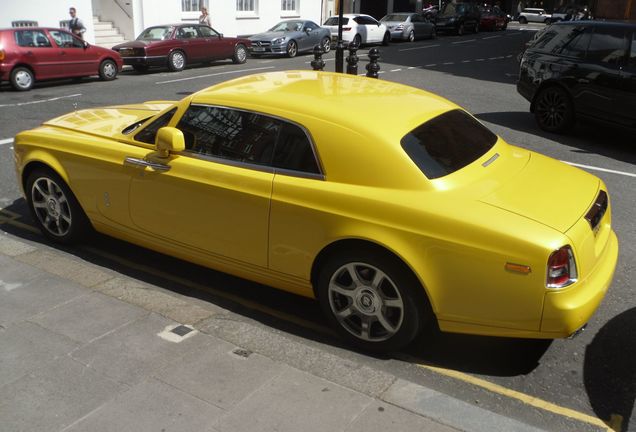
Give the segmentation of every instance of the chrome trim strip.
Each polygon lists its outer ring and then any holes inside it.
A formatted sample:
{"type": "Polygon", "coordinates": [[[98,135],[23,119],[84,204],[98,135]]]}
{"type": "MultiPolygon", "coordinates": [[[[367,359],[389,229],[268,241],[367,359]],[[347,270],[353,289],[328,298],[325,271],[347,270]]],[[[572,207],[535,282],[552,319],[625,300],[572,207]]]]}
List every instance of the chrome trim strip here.
{"type": "Polygon", "coordinates": [[[495,153],[495,154],[481,165],[484,167],[486,167],[493,163],[496,159],[500,156],[499,153],[495,153]]]}

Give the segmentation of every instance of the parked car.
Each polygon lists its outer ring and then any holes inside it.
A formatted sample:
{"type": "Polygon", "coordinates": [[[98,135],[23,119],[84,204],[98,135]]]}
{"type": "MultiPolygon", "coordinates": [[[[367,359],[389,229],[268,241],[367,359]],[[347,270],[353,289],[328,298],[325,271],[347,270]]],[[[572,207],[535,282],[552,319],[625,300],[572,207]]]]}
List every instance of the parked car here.
{"type": "Polygon", "coordinates": [[[485,30],[489,30],[493,31],[498,30],[503,30],[507,29],[508,21],[507,16],[499,7],[495,6],[493,7],[485,7],[481,8],[480,29],[485,30]]]}
{"type": "Polygon", "coordinates": [[[331,49],[330,33],[329,29],[323,28],[314,22],[309,20],[286,20],[280,22],[266,32],[248,37],[251,42],[250,53],[253,56],[259,56],[265,54],[281,54],[290,57],[295,57],[297,53],[302,52],[311,51],[317,45],[321,45],[325,53],[331,49]]]}
{"type": "Polygon", "coordinates": [[[446,4],[441,13],[436,16],[435,23],[436,29],[438,33],[448,31],[454,32],[458,35],[463,35],[468,30],[478,33],[481,17],[482,16],[476,3],[451,2],[446,4]]]}
{"type": "Polygon", "coordinates": [[[534,22],[550,24],[551,20],[551,15],[547,13],[544,9],[536,8],[526,8],[518,15],[518,23],[525,24],[529,22],[534,22]]]}
{"type": "MultiPolygon", "coordinates": [[[[390,32],[384,23],[379,22],[369,15],[355,14],[343,14],[343,30],[342,37],[344,42],[349,43],[353,42],[359,46],[366,44],[382,43],[387,46],[391,38],[390,32]]],[[[337,43],[338,37],[338,16],[332,16],[326,20],[323,26],[330,30],[333,44],[337,43]]]]}
{"type": "Polygon", "coordinates": [[[91,229],[244,278],[318,300],[333,329],[356,346],[371,351],[393,351],[406,345],[427,325],[438,325],[442,331],[513,337],[556,338],[571,335],[584,325],[604,298],[617,263],[618,243],[611,226],[611,201],[604,182],[590,173],[522,148],[510,146],[460,107],[432,93],[388,81],[336,73],[309,71],[279,71],[237,78],[195,93],[177,102],[152,102],[75,111],[15,136],[14,155],[18,178],[34,220],[46,237],[61,244],[84,240],[91,229]]]}
{"type": "Polygon", "coordinates": [[[53,28],[27,27],[21,28],[0,29],[0,82],[9,81],[13,88],[19,91],[30,90],[36,81],[40,81],[52,79],[99,75],[101,79],[106,81],[113,80],[122,69],[123,63],[120,55],[112,50],[92,45],[76,37],[66,30],[53,28]]]}
{"type": "Polygon", "coordinates": [[[436,37],[435,25],[423,18],[420,14],[414,13],[394,13],[386,15],[379,21],[386,25],[391,35],[391,40],[402,40],[413,41],[417,39],[426,38],[432,39],[436,37]]]}
{"type": "Polygon", "coordinates": [[[636,129],[636,24],[622,22],[569,21],[556,23],[542,30],[530,42],[521,58],[519,78],[516,89],[531,103],[530,111],[534,113],[537,123],[542,129],[552,132],[565,132],[572,126],[577,118],[587,118],[636,129]]]}
{"type": "Polygon", "coordinates": [[[120,53],[126,65],[130,65],[138,72],[145,72],[151,67],[167,67],[172,71],[181,71],[190,63],[199,63],[225,59],[231,59],[235,63],[245,63],[247,58],[250,40],[242,38],[225,37],[209,26],[197,24],[182,23],[177,24],[148,27],[133,41],[117,45],[112,49],[120,53]]]}

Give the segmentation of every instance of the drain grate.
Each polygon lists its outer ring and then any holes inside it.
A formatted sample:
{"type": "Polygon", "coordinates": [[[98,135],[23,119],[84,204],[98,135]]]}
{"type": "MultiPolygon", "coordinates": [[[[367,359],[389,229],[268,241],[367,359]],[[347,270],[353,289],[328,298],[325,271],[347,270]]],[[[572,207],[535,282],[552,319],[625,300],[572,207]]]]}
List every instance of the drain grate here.
{"type": "Polygon", "coordinates": [[[244,358],[248,358],[253,352],[249,350],[245,349],[238,348],[232,351],[232,353],[236,355],[244,358]]]}
{"type": "Polygon", "coordinates": [[[175,329],[170,330],[171,332],[178,335],[179,336],[184,336],[189,333],[193,331],[193,329],[188,327],[184,325],[180,325],[174,328],[175,329]]]}

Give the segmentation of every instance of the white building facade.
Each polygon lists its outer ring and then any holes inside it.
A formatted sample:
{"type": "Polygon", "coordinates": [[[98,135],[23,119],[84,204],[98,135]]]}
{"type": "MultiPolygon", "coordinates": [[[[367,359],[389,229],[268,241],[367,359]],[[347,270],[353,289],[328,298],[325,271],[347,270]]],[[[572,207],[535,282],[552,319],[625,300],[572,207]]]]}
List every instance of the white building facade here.
{"type": "Polygon", "coordinates": [[[70,0],[66,1],[54,0],[0,0],[0,28],[27,24],[50,27],[61,27],[69,18],[69,7],[75,7],[87,30],[84,37],[89,43],[95,43],[99,33],[100,26],[97,20],[111,22],[125,40],[132,40],[145,28],[155,25],[184,22],[197,22],[202,5],[207,7],[213,28],[227,36],[249,35],[265,31],[281,20],[293,18],[308,19],[320,24],[328,17],[334,14],[336,0],[70,0]]]}

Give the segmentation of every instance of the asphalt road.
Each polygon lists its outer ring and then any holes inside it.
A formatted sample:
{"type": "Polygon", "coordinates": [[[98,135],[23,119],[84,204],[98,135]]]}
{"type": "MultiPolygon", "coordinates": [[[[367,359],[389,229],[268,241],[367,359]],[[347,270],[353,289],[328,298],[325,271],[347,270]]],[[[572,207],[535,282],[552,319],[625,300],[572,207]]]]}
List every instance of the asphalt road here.
{"type": "MultiPolygon", "coordinates": [[[[327,350],[345,359],[352,358],[491,410],[549,430],[560,431],[602,430],[600,419],[610,423],[614,430],[636,431],[636,416],[633,412],[636,389],[636,298],[634,292],[636,260],[636,138],[630,134],[591,124],[579,124],[570,136],[550,135],[539,130],[528,110],[529,104],[515,90],[517,71],[516,55],[538,26],[511,25],[508,31],[440,37],[436,40],[394,44],[380,48],[381,79],[400,82],[435,92],[465,107],[506,141],[582,167],[603,179],[610,190],[613,208],[613,223],[620,242],[620,256],[614,282],[606,298],[584,333],[573,340],[533,341],[444,334],[425,336],[406,352],[382,359],[366,356],[341,345],[327,330],[315,303],[137,248],[112,239],[100,238],[93,245],[68,250],[78,257],[128,274],[161,287],[217,303],[236,312],[239,319],[254,320],[267,327],[287,331],[306,343],[327,350]]],[[[266,58],[249,60],[245,65],[234,65],[229,61],[191,68],[176,74],[161,69],[142,76],[126,70],[115,82],[102,82],[96,78],[41,84],[25,94],[12,91],[5,83],[0,89],[0,209],[0,230],[43,242],[42,238],[23,225],[31,223],[16,183],[12,162],[11,138],[19,131],[37,126],[44,120],[77,109],[150,100],[174,100],[213,84],[253,72],[309,68],[313,55],[301,55],[293,59],[266,58]],[[17,215],[12,223],[3,223],[2,216],[17,215]]],[[[359,51],[361,74],[367,62],[366,48],[359,51]]],[[[327,70],[334,70],[334,52],[326,55],[327,70]]]]}

